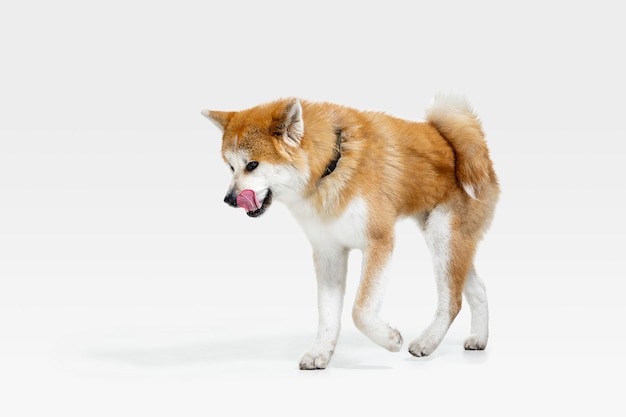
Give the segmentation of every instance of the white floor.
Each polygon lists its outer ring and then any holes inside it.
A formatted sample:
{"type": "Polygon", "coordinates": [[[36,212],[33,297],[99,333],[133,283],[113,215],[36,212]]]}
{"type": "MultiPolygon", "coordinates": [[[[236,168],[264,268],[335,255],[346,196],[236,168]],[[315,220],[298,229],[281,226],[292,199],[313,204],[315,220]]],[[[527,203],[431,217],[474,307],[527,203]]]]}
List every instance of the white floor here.
{"type": "Polygon", "coordinates": [[[530,316],[527,311],[496,309],[490,347],[484,352],[465,352],[461,347],[463,331],[456,326],[433,356],[417,360],[405,352],[391,354],[373,345],[347,325],[329,369],[322,371],[298,371],[296,362],[312,336],[297,321],[302,319],[311,325],[310,315],[296,309],[281,312],[259,306],[259,310],[220,311],[220,316],[204,320],[192,309],[151,310],[111,309],[4,310],[0,357],[2,396],[0,411],[7,416],[63,415],[68,416],[153,416],[248,415],[261,412],[281,416],[369,412],[391,414],[427,412],[437,415],[455,411],[467,415],[558,415],[580,412],[603,416],[624,415],[620,377],[626,368],[623,336],[614,336],[616,329],[590,331],[585,322],[616,311],[581,311],[581,317],[541,310],[530,316]],[[571,319],[582,322],[580,326],[567,325],[571,319]],[[5,323],[19,320],[19,326],[5,323]]]}

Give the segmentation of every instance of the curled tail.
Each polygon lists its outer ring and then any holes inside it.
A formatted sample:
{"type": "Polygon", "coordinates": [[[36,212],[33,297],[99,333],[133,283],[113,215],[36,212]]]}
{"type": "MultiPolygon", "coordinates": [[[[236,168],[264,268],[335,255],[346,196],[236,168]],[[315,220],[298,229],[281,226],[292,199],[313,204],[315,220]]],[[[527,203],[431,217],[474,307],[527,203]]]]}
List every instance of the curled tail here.
{"type": "Polygon", "coordinates": [[[480,121],[468,102],[464,97],[453,95],[437,95],[426,113],[426,118],[453,147],[456,157],[456,176],[458,181],[467,194],[475,200],[479,197],[484,186],[495,181],[495,175],[480,121]]]}

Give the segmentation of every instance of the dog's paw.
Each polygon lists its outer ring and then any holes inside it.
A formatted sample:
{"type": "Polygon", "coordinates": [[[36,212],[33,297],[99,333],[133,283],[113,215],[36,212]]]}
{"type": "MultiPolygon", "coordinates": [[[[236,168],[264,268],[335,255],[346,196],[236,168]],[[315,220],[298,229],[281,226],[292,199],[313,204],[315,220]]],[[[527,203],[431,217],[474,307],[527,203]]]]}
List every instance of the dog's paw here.
{"type": "Polygon", "coordinates": [[[409,353],[416,357],[422,357],[430,355],[437,347],[439,345],[430,340],[423,338],[418,338],[413,341],[409,346],[409,353]]]}
{"type": "Polygon", "coordinates": [[[366,321],[362,319],[360,320],[355,320],[355,323],[360,330],[371,340],[380,346],[392,352],[396,352],[400,351],[403,344],[403,339],[400,332],[398,330],[379,320],[366,321]]]}
{"type": "Polygon", "coordinates": [[[401,350],[403,343],[403,338],[400,332],[396,329],[391,328],[390,331],[389,343],[386,347],[389,351],[394,352],[398,352],[401,350]]]}
{"type": "Polygon", "coordinates": [[[319,353],[314,353],[308,352],[303,355],[300,361],[299,366],[301,370],[308,370],[325,369],[329,363],[332,352],[327,354],[319,353]]]}
{"type": "Polygon", "coordinates": [[[465,340],[464,345],[465,350],[483,350],[486,348],[486,344],[487,344],[486,340],[480,340],[478,336],[476,335],[471,335],[465,340]]]}

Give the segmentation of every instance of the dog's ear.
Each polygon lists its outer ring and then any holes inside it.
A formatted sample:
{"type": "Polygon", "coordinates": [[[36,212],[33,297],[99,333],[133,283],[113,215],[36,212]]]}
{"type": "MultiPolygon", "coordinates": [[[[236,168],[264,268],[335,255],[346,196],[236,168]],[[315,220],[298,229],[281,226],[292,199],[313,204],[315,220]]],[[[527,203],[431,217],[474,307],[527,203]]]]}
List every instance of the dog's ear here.
{"type": "Polygon", "coordinates": [[[218,111],[202,110],[201,114],[208,118],[211,121],[223,132],[228,124],[232,118],[237,112],[226,112],[218,111]]]}
{"type": "Polygon", "coordinates": [[[271,127],[272,135],[280,137],[284,140],[285,143],[291,146],[299,146],[301,140],[304,133],[304,126],[302,114],[302,108],[300,102],[296,99],[290,99],[275,118],[271,127]]]}

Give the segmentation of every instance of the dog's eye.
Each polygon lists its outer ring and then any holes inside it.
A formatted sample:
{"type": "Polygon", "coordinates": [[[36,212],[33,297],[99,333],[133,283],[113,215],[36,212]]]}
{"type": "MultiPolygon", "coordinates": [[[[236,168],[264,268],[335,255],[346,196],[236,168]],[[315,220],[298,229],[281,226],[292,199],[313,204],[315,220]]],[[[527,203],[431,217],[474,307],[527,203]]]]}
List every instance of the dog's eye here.
{"type": "Polygon", "coordinates": [[[251,161],[246,165],[246,169],[248,172],[252,171],[258,167],[259,163],[256,161],[251,161]]]}
{"type": "Polygon", "coordinates": [[[233,166],[229,164],[229,167],[232,172],[234,172],[234,170],[233,166]]]}

